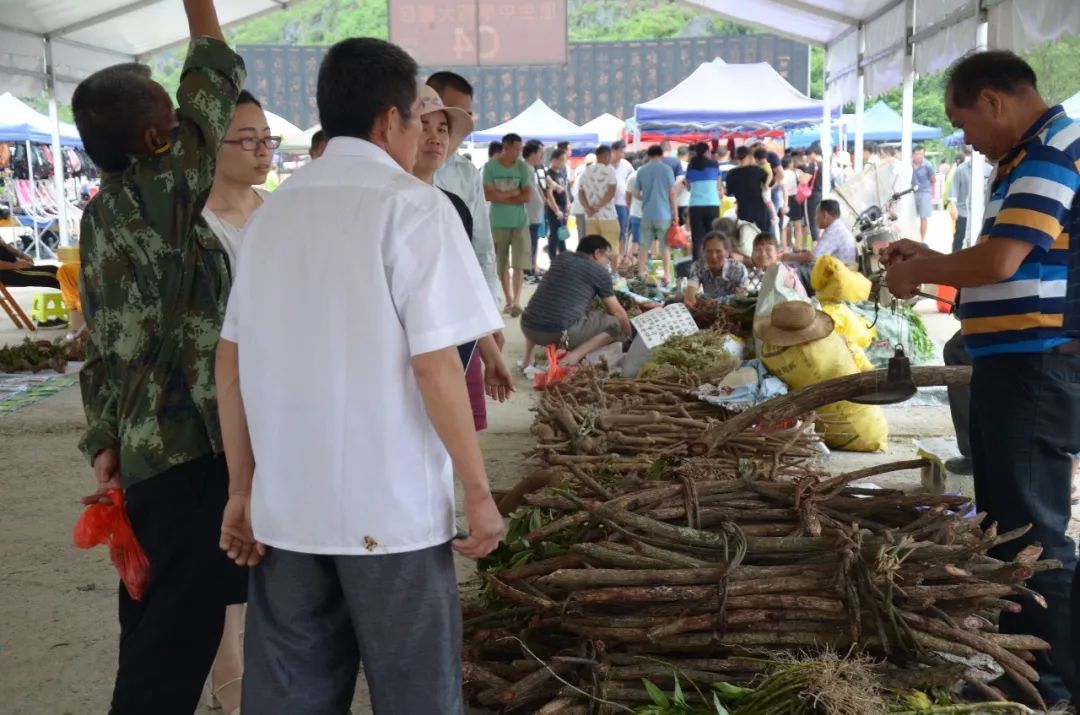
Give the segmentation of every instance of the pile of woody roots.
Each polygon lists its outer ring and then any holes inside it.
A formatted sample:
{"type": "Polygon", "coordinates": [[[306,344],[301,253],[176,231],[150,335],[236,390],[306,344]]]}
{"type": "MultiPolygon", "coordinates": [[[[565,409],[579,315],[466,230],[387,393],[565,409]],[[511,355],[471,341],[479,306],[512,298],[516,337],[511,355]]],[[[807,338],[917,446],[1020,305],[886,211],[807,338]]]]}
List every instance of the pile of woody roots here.
{"type": "MultiPolygon", "coordinates": [[[[481,600],[466,610],[465,672],[467,692],[472,704],[501,712],[578,713],[628,712],[656,700],[656,688],[686,687],[686,701],[709,709],[718,684],[760,686],[778,652],[812,657],[840,653],[880,665],[883,682],[906,688],[951,688],[964,679],[993,697],[981,680],[1001,672],[1037,704],[1032,653],[1049,648],[1040,638],[997,633],[998,614],[1019,609],[1012,596],[1042,599],[1022,585],[1034,572],[1061,567],[1030,546],[1009,563],[990,557],[987,550],[1023,535],[1024,530],[1001,534],[975,513],[965,497],[922,495],[852,485],[863,477],[922,466],[922,461],[896,463],[831,477],[809,463],[813,436],[797,429],[784,439],[765,435],[738,436],[707,457],[690,455],[695,434],[710,422],[706,407],[693,404],[670,385],[580,378],[544,395],[536,424],[545,475],[517,494],[506,543],[480,566],[484,584],[481,600]]],[[[753,712],[833,712],[817,704],[802,710],[768,707],[753,712]]]]}

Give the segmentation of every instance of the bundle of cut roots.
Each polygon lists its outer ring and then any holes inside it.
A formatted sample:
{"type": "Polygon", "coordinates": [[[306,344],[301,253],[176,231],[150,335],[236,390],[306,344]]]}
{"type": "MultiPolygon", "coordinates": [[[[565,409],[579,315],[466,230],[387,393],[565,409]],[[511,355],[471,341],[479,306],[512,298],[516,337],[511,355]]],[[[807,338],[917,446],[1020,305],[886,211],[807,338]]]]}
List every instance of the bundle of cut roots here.
{"type": "Polygon", "coordinates": [[[1024,529],[998,535],[995,525],[984,526],[965,497],[920,495],[850,485],[856,479],[923,465],[921,461],[898,463],[831,478],[808,470],[798,479],[776,479],[742,465],[740,473],[708,463],[694,473],[672,460],[651,473],[606,475],[574,469],[562,484],[523,496],[525,505],[515,513],[506,543],[482,567],[487,599],[481,610],[469,612],[466,623],[466,678],[471,701],[508,712],[625,712],[650,701],[641,679],[669,688],[677,676],[685,687],[712,689],[715,683],[754,684],[769,668],[759,659],[778,650],[861,654],[884,663],[906,683],[944,687],[963,679],[979,682],[967,665],[990,661],[1034,702],[1040,702],[1030,661],[1049,646],[1037,637],[999,633],[995,625],[1001,612],[1018,610],[1017,596],[1033,609],[1046,604],[1022,584],[1035,572],[1061,567],[1056,561],[1039,560],[1041,549],[1027,546],[1011,563],[988,556],[988,550],[1022,536],[1024,529]]]}

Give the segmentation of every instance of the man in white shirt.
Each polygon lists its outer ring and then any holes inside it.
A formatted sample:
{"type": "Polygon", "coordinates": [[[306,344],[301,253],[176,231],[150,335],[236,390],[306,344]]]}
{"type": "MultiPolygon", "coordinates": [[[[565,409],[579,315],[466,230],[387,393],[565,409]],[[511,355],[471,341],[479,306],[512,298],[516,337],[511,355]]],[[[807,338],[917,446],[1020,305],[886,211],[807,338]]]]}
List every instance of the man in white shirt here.
{"type": "Polygon", "coordinates": [[[378,39],[348,39],[330,48],[320,70],[317,98],[322,126],[330,140],[323,158],[301,169],[267,201],[248,224],[219,346],[216,380],[230,484],[220,543],[231,559],[251,567],[242,707],[250,713],[340,713],[348,711],[362,659],[375,712],[438,715],[462,712],[461,619],[451,550],[476,560],[496,548],[504,526],[490,493],[476,436],[457,345],[494,332],[502,323],[482,279],[458,213],[442,191],[408,174],[416,158],[421,129],[415,77],[418,65],[400,48],[378,39]],[[469,534],[456,538],[453,474],[461,480],[469,534]],[[328,250],[297,253],[294,238],[303,233],[328,250]],[[303,339],[281,325],[304,325],[303,339]]]}
{"type": "Polygon", "coordinates": [[[608,242],[613,250],[618,250],[620,246],[618,217],[615,205],[615,199],[617,192],[617,180],[615,172],[611,165],[612,151],[609,146],[600,146],[595,153],[596,163],[588,167],[578,183],[578,196],[587,217],[586,234],[602,235],[608,242]]]}
{"type": "MultiPolygon", "coordinates": [[[[629,214],[627,198],[627,189],[629,178],[634,172],[633,164],[625,158],[626,143],[620,140],[615,142],[611,146],[611,165],[615,173],[617,185],[615,199],[615,207],[619,224],[619,234],[620,244],[613,246],[613,250],[620,249],[625,249],[625,243],[627,239],[629,222],[629,214]]],[[[625,250],[620,250],[621,254],[625,250]]]]}
{"type": "MultiPolygon", "coordinates": [[[[495,251],[487,205],[480,172],[469,159],[454,152],[435,174],[435,185],[460,197],[469,208],[473,221],[472,247],[479,262],[484,279],[497,307],[502,308],[502,290],[496,270],[495,251]]],[[[445,106],[463,110],[471,116],[473,112],[473,86],[463,77],[450,71],[441,71],[430,76],[426,83],[438,92],[445,106]]],[[[501,333],[496,338],[502,347],[501,333]]]]}

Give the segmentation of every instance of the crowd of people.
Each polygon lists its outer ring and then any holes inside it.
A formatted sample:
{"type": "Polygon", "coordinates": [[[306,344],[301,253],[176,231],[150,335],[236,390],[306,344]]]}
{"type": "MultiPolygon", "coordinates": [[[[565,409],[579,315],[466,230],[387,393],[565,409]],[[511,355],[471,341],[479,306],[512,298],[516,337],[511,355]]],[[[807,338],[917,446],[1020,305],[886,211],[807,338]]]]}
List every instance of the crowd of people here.
{"type": "MultiPolygon", "coordinates": [[[[270,194],[260,191],[278,142],[257,99],[243,91],[244,64],[225,42],[212,0],[184,0],[192,39],[177,95],[178,109],[145,66],[125,63],[96,72],[78,84],[71,105],[88,154],[106,175],[82,219],[80,297],[88,331],[87,360],[80,376],[87,429],[81,444],[97,484],[84,503],[111,503],[110,490],[121,489],[133,530],[151,564],[149,586],[139,599],[119,586],[119,656],[110,713],[190,715],[205,691],[233,714],[347,712],[362,664],[376,713],[462,713],[461,610],[451,554],[480,559],[498,546],[504,526],[491,494],[476,433],[486,426],[486,399],[505,400],[515,388],[503,354],[503,316],[518,317],[528,346],[562,345],[570,364],[635,332],[613,289],[612,263],[623,260],[642,269],[657,255],[673,277],[667,235],[674,226],[688,224],[693,239],[683,301],[732,300],[752,291],[778,261],[804,267],[827,254],[851,264],[856,247],[835,200],[822,198],[820,152],[780,154],[763,145],[670,147],[660,143],[633,157],[621,143],[598,147],[577,169],[569,168],[570,149],[505,135],[480,172],[455,150],[472,129],[473,89],[463,77],[444,70],[417,84],[418,64],[403,50],[379,39],[350,39],[331,46],[320,69],[316,99],[323,130],[312,139],[312,161],[270,194]],[[546,229],[550,267],[524,307],[524,282],[538,275],[537,254],[546,229]],[[462,487],[465,530],[456,521],[454,477],[462,487]],[[727,195],[736,198],[736,218],[718,215],[727,195]],[[318,252],[298,248],[297,235],[322,246],[318,252]],[[566,250],[573,222],[579,231],[575,251],[566,250]]],[[[1039,99],[1031,69],[1009,53],[982,53],[953,68],[946,101],[950,116],[980,151],[1002,162],[994,180],[984,243],[942,256],[911,240],[896,243],[887,254],[889,289],[903,297],[926,281],[962,287],[961,318],[974,369],[970,433],[978,504],[1003,531],[1031,521],[1034,530],[1000,555],[1037,541],[1066,567],[1031,580],[1053,606],[1049,617],[1034,608],[1002,618],[1002,632],[1035,633],[1052,642],[1054,651],[1036,655],[1045,695],[1067,700],[1075,678],[1070,617],[1076,549],[1065,532],[1080,383],[1077,313],[1069,229],[1080,143],[1074,124],[1039,99]]],[[[25,255],[0,254],[0,270],[27,270],[25,255]]],[[[950,187],[957,197],[972,180],[958,169],[950,187]]]]}

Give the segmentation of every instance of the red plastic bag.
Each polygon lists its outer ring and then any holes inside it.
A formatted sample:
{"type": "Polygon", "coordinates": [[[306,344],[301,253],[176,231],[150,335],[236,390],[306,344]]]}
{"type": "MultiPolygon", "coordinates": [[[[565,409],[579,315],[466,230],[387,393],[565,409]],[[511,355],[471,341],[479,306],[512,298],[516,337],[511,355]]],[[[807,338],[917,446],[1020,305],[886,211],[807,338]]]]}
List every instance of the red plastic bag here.
{"type": "Polygon", "coordinates": [[[107,494],[112,504],[95,503],[88,506],[75,524],[73,535],[74,546],[86,550],[100,544],[108,545],[111,559],[130,596],[135,600],[141,600],[149,581],[150,571],[148,558],[137,540],[124,505],[123,491],[111,488],[107,494]]]}
{"type": "Polygon", "coordinates": [[[539,373],[534,376],[534,389],[538,390],[542,390],[548,387],[565,381],[575,372],[575,368],[571,367],[562,366],[558,364],[558,358],[565,355],[565,352],[557,353],[555,345],[549,345],[546,347],[549,367],[547,372],[539,373]]]}
{"type": "Polygon", "coordinates": [[[672,224],[668,230],[665,237],[668,248],[683,249],[689,247],[689,240],[685,231],[679,224],[672,224]]]}

